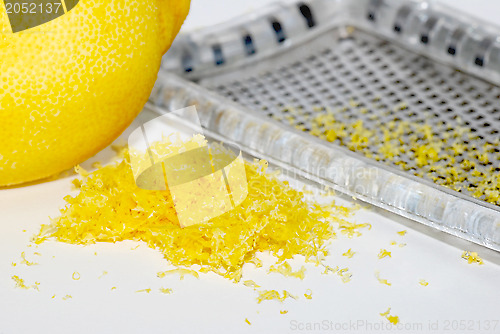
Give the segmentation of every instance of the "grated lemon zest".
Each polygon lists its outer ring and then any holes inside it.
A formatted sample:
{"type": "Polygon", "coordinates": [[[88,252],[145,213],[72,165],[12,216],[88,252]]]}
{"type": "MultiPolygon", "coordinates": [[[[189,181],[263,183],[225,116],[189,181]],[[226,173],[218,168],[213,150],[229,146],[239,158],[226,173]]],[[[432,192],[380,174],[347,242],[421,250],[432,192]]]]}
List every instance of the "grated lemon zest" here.
{"type": "MultiPolygon", "coordinates": [[[[243,264],[248,263],[261,263],[257,258],[258,252],[267,252],[276,257],[279,263],[300,254],[310,261],[317,261],[326,254],[327,242],[335,237],[335,228],[350,237],[361,235],[360,229],[371,228],[370,224],[354,224],[345,219],[354,212],[353,208],[338,206],[333,203],[322,205],[305,200],[304,194],[292,188],[267,171],[267,162],[263,160],[245,164],[248,186],[248,196],[237,208],[205,223],[182,228],[179,225],[173,203],[168,191],[150,191],[138,188],[133,177],[127,152],[124,151],[124,160],[98,169],[90,174],[77,167],[82,180],[80,191],[75,197],[69,196],[65,198],[67,205],[50,225],[44,225],[33,241],[38,244],[50,238],[72,244],[94,244],[98,242],[143,241],[151,248],[158,250],[175,267],[199,265],[201,272],[212,272],[237,282],[241,279],[243,264]]],[[[166,146],[152,144],[153,151],[160,152],[186,149],[185,144],[172,143],[166,146]]],[[[190,148],[200,147],[205,141],[196,136],[189,143],[190,148]]]]}
{"type": "Polygon", "coordinates": [[[381,249],[378,255],[378,258],[381,259],[387,257],[391,257],[391,252],[388,251],[384,249],[381,249]]]}
{"type": "Polygon", "coordinates": [[[312,290],[308,289],[308,291],[307,289],[305,294],[304,292],[304,297],[307,299],[312,299],[312,290]]]}
{"type": "Polygon", "coordinates": [[[68,294],[69,295],[65,295],[62,299],[63,300],[68,300],[74,298],[72,296],[68,294]]]}
{"type": "Polygon", "coordinates": [[[476,263],[480,265],[483,265],[484,263],[483,259],[479,256],[477,252],[464,251],[461,256],[462,258],[467,260],[468,264],[476,263]]]}
{"type": "Polygon", "coordinates": [[[342,256],[349,257],[347,258],[352,258],[356,252],[353,252],[350,248],[348,251],[342,254],[342,256]]]}
{"type": "Polygon", "coordinates": [[[280,310],[280,314],[287,314],[288,312],[288,310],[280,310]]]}
{"type": "Polygon", "coordinates": [[[267,300],[277,300],[281,302],[288,298],[297,299],[299,298],[291,294],[287,291],[283,289],[282,296],[278,291],[274,290],[261,290],[263,291],[258,291],[259,296],[257,298],[259,305],[262,301],[267,300]]]}
{"type": "Polygon", "coordinates": [[[388,310],[386,312],[380,313],[381,316],[386,318],[388,321],[394,325],[397,325],[399,322],[399,318],[398,316],[394,316],[390,315],[390,312],[391,308],[388,308],[388,310]]]}
{"type": "Polygon", "coordinates": [[[304,279],[306,269],[303,265],[300,270],[296,271],[292,271],[292,268],[289,263],[285,261],[284,263],[277,266],[278,267],[272,266],[269,268],[268,272],[274,272],[279,273],[286,277],[293,277],[298,278],[302,280],[304,279]]]}
{"type": "Polygon", "coordinates": [[[428,286],[429,284],[428,282],[423,279],[420,279],[419,284],[423,286],[428,286]]]}
{"type": "Polygon", "coordinates": [[[97,278],[100,279],[109,273],[107,271],[103,271],[103,273],[97,278]]]}
{"type": "Polygon", "coordinates": [[[39,264],[35,262],[28,261],[25,256],[25,252],[22,252],[21,255],[21,262],[19,263],[24,264],[28,266],[32,266],[37,265],[39,264]]]}
{"type": "Polygon", "coordinates": [[[72,279],[77,281],[80,280],[81,276],[80,277],[80,273],[76,272],[75,271],[72,275],[72,279]]]}
{"type": "Polygon", "coordinates": [[[153,290],[151,288],[147,288],[145,289],[137,290],[136,293],[145,293],[143,292],[147,293],[149,293],[153,290]]]}
{"type": "Polygon", "coordinates": [[[197,278],[199,278],[199,273],[194,270],[187,269],[183,268],[177,268],[179,269],[175,269],[162,272],[158,272],[157,276],[160,278],[163,278],[168,275],[175,274],[180,274],[180,280],[183,280],[185,275],[191,275],[197,278]]]}
{"type": "Polygon", "coordinates": [[[349,272],[349,268],[345,268],[337,271],[337,275],[340,276],[343,283],[347,283],[351,280],[352,276],[352,273],[349,272]]]}
{"type": "Polygon", "coordinates": [[[389,282],[388,281],[387,279],[383,279],[380,277],[380,273],[377,271],[376,270],[375,275],[376,277],[379,282],[379,283],[384,284],[390,286],[393,284],[389,282]]]}
{"type": "Polygon", "coordinates": [[[244,285],[248,287],[251,287],[255,289],[261,287],[252,280],[247,280],[243,282],[244,285]]]}
{"type": "Polygon", "coordinates": [[[402,236],[405,236],[407,234],[407,230],[403,230],[396,233],[400,235],[402,236]]]}
{"type": "Polygon", "coordinates": [[[251,325],[251,322],[246,318],[245,317],[245,322],[249,325],[251,325]]]}
{"type": "Polygon", "coordinates": [[[164,294],[172,294],[173,292],[174,291],[170,288],[160,288],[159,291],[164,294]]]}

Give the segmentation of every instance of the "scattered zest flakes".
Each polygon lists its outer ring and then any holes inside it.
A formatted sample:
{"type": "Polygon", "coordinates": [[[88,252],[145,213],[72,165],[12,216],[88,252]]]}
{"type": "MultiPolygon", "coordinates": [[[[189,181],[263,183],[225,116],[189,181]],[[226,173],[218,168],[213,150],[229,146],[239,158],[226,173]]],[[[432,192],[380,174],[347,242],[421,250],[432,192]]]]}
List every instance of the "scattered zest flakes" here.
{"type": "Polygon", "coordinates": [[[384,249],[381,249],[378,255],[378,258],[381,259],[387,257],[391,257],[391,252],[388,251],[384,249]]]}
{"type": "Polygon", "coordinates": [[[288,312],[288,310],[280,310],[280,314],[287,314],[288,312]]]}
{"type": "Polygon", "coordinates": [[[25,281],[23,279],[16,275],[14,275],[11,277],[12,279],[16,283],[15,288],[17,288],[26,290],[33,289],[39,291],[39,287],[40,283],[36,282],[35,281],[34,285],[27,285],[25,281]]]}
{"type": "Polygon", "coordinates": [[[307,299],[312,299],[312,290],[308,289],[308,291],[307,289],[305,294],[304,292],[304,297],[307,299]]]}
{"type": "Polygon", "coordinates": [[[67,295],[63,297],[62,300],[66,300],[74,298],[70,295],[67,295]]]}
{"type": "Polygon", "coordinates": [[[384,284],[390,286],[393,284],[389,282],[388,283],[387,279],[382,279],[380,276],[380,274],[377,270],[375,273],[375,276],[379,282],[379,283],[384,284]]]}
{"type": "Polygon", "coordinates": [[[298,299],[299,298],[291,294],[287,291],[283,289],[283,295],[281,296],[279,292],[275,290],[261,290],[263,291],[258,291],[259,295],[257,298],[259,305],[262,301],[267,300],[277,300],[281,302],[288,298],[298,299]]]}
{"type": "Polygon", "coordinates": [[[116,287],[112,287],[111,290],[112,291],[116,290],[118,288],[116,287]]]}
{"type": "Polygon", "coordinates": [[[477,252],[464,251],[461,257],[466,260],[467,260],[468,264],[476,263],[480,265],[483,265],[484,263],[482,259],[478,254],[477,252]]]}
{"type": "Polygon", "coordinates": [[[380,313],[381,316],[386,318],[391,324],[396,325],[399,323],[399,318],[398,316],[394,316],[390,315],[390,312],[391,308],[388,308],[388,310],[386,312],[380,313]]]}
{"type": "Polygon", "coordinates": [[[419,284],[423,286],[428,286],[429,284],[428,282],[423,279],[420,279],[419,284]]]}
{"type": "Polygon", "coordinates": [[[251,325],[251,322],[246,318],[245,317],[245,322],[249,325],[251,325]]]}
{"type": "Polygon", "coordinates": [[[145,289],[137,290],[136,293],[141,293],[146,292],[144,293],[149,293],[152,291],[150,290],[152,289],[149,288],[145,289]]]}
{"type": "Polygon", "coordinates": [[[51,298],[51,299],[55,299],[56,297],[55,293],[51,298]]]}
{"type": "Polygon", "coordinates": [[[81,277],[79,272],[74,272],[72,275],[72,279],[77,281],[80,280],[81,277]]]}
{"type": "Polygon", "coordinates": [[[403,230],[396,233],[400,235],[402,236],[405,236],[407,232],[407,230],[403,230]]]}
{"type": "Polygon", "coordinates": [[[28,261],[25,256],[25,252],[22,252],[21,255],[21,262],[19,263],[24,264],[28,266],[38,265],[38,263],[28,261]]]}
{"type": "Polygon", "coordinates": [[[395,241],[391,241],[390,245],[395,246],[393,245],[397,245],[397,242],[395,241]]]}
{"type": "Polygon", "coordinates": [[[159,291],[164,294],[172,294],[173,292],[174,291],[170,288],[160,288],[159,291]]]}
{"type": "Polygon", "coordinates": [[[339,270],[338,266],[334,268],[331,267],[327,265],[324,265],[325,270],[321,273],[324,274],[335,273],[339,270]]]}
{"type": "Polygon", "coordinates": [[[406,246],[406,243],[400,243],[398,246],[401,248],[406,246]]]}
{"type": "Polygon", "coordinates": [[[244,285],[248,287],[251,287],[255,289],[261,287],[252,280],[247,280],[243,282],[244,285]]]}
{"type": "Polygon", "coordinates": [[[350,248],[348,251],[342,254],[342,256],[349,257],[347,258],[352,258],[356,252],[353,252],[350,248]]]}
{"type": "Polygon", "coordinates": [[[16,267],[17,265],[17,263],[13,262],[11,264],[12,267],[16,267]]]}
{"type": "Polygon", "coordinates": [[[348,283],[351,279],[352,275],[353,274],[348,272],[349,270],[349,268],[345,268],[337,271],[337,276],[338,274],[341,278],[343,283],[348,283]]]}
{"type": "Polygon", "coordinates": [[[97,278],[100,279],[109,273],[107,271],[103,271],[103,273],[97,278]]]}
{"type": "Polygon", "coordinates": [[[298,278],[302,280],[304,279],[306,270],[304,266],[302,266],[300,270],[296,271],[297,272],[292,271],[292,268],[289,263],[285,261],[284,263],[277,266],[278,267],[272,266],[270,267],[269,272],[274,272],[279,273],[286,277],[293,277],[298,278]]]}
{"type": "Polygon", "coordinates": [[[183,280],[185,275],[191,275],[197,278],[199,278],[199,273],[194,270],[187,269],[181,268],[177,268],[179,269],[175,269],[162,272],[158,272],[157,276],[160,278],[164,278],[166,275],[173,274],[177,273],[180,274],[180,280],[183,280]]]}

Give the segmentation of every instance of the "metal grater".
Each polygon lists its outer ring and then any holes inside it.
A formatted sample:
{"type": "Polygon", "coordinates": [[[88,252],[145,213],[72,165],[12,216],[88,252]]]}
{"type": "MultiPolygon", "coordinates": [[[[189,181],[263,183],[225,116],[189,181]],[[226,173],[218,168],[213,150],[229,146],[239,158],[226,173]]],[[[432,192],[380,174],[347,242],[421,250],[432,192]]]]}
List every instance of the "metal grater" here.
{"type": "Polygon", "coordinates": [[[460,139],[468,150],[453,161],[441,159],[432,163],[437,168],[461,167],[464,160],[473,161],[482,174],[492,178],[500,173],[499,131],[500,127],[500,29],[483,25],[470,18],[433,2],[388,0],[314,0],[300,3],[277,4],[252,15],[226,24],[179,37],[165,58],[162,72],[150,100],[158,108],[171,110],[195,103],[201,107],[203,127],[259,156],[265,156],[286,168],[380,207],[498,251],[500,247],[500,205],[474,192],[473,176],[455,183],[453,190],[442,185],[429,165],[419,166],[412,154],[377,161],[369,157],[376,155],[380,148],[374,145],[365,148],[363,152],[353,152],[337,141],[330,142],[311,136],[310,132],[319,115],[335,115],[335,121],[348,124],[361,120],[374,137],[382,138],[384,124],[412,124],[414,132],[403,133],[397,142],[410,148],[412,141],[422,135],[419,125],[429,124],[435,138],[441,140],[460,129],[466,132],[460,139]],[[176,76],[182,76],[199,84],[191,84],[176,76]],[[480,151],[489,142],[487,153],[480,151]]]}

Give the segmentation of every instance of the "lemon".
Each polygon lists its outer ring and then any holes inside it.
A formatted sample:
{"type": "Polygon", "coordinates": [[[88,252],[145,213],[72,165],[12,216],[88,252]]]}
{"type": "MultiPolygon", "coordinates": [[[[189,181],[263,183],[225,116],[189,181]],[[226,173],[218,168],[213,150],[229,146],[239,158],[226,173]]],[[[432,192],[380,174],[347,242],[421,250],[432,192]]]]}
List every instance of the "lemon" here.
{"type": "Polygon", "coordinates": [[[13,34],[5,8],[0,1],[0,186],[12,185],[40,179],[59,173],[87,159],[111,143],[132,121],[141,110],[148,98],[157,76],[162,55],[167,51],[189,11],[189,0],[81,0],[72,10],[50,22],[13,34]]]}

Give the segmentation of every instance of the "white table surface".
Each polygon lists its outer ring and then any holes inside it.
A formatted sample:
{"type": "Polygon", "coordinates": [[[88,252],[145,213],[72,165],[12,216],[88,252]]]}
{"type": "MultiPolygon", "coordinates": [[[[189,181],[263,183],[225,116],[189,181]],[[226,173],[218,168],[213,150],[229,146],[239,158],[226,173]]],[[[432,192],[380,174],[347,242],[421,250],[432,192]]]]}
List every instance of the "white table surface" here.
{"type": "MultiPolygon", "coordinates": [[[[160,279],[155,276],[157,272],[170,268],[159,253],[142,245],[134,251],[135,243],[104,244],[82,247],[53,242],[44,243],[37,248],[27,246],[32,235],[64,206],[63,197],[71,192],[69,177],[55,181],[0,191],[0,334],[39,333],[273,333],[333,332],[337,328],[339,332],[470,333],[500,333],[500,258],[499,254],[376,210],[362,209],[352,220],[372,223],[373,228],[361,237],[352,239],[341,236],[330,246],[332,254],[326,262],[332,266],[349,267],[353,274],[352,281],[344,284],[337,275],[321,275],[320,269],[308,264],[306,278],[302,281],[245,267],[244,279],[253,279],[265,289],[287,290],[301,296],[307,288],[313,291],[313,299],[287,300],[283,303],[269,301],[257,304],[255,291],[240,284],[234,284],[213,274],[201,275],[199,280],[188,276],[182,281],[175,275],[160,279]],[[486,262],[481,266],[469,264],[460,257],[464,249],[477,250],[486,262]],[[40,291],[15,289],[11,275],[18,275],[29,283],[40,282],[40,291]],[[388,330],[388,321],[380,316],[389,306],[392,314],[400,316],[401,326],[388,330]],[[28,259],[40,263],[35,266],[11,265],[12,261],[18,263],[23,250],[28,259]],[[392,251],[392,258],[378,259],[377,255],[382,247],[392,251]],[[392,286],[381,285],[374,276],[375,270],[391,282],[392,286]],[[174,289],[173,295],[163,295],[157,291],[160,286],[174,289]],[[340,255],[350,248],[357,253],[351,260],[340,255]],[[402,248],[389,245],[392,240],[408,244],[402,248]],[[82,275],[77,282],[71,278],[75,270],[82,275]],[[135,292],[147,288],[153,289],[150,294],[135,292]],[[402,237],[395,232],[408,229],[407,235],[402,237]],[[420,278],[430,282],[428,286],[419,285],[420,278]],[[320,326],[313,330],[306,330],[307,326],[320,326]],[[287,314],[281,315],[279,310],[288,310],[287,314]],[[61,299],[69,293],[72,299],[61,299]],[[106,270],[108,275],[98,278],[106,270]]],[[[270,2],[266,0],[193,0],[191,13],[184,29],[188,31],[224,20],[270,2]]],[[[493,23],[500,12],[500,1],[445,0],[493,23]]],[[[112,155],[108,148],[90,161],[105,161],[112,155]]],[[[140,125],[140,117],[130,128],[140,125]]]]}

